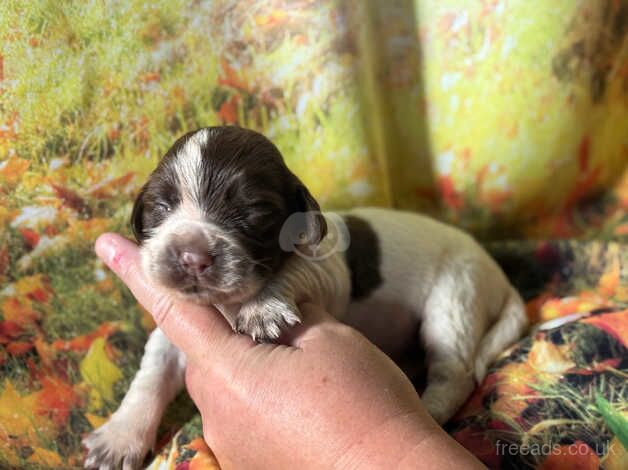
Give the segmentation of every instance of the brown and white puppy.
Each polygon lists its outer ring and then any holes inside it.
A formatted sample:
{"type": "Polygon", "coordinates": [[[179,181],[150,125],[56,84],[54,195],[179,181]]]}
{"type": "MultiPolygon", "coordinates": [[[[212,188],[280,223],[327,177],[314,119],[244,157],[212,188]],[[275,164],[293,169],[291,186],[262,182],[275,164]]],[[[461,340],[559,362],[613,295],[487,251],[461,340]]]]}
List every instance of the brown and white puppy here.
{"type": "MultiPolygon", "coordinates": [[[[277,148],[259,133],[236,127],[213,127],[186,134],[168,151],[139,194],[132,215],[132,225],[141,250],[143,271],[154,283],[189,300],[216,306],[235,329],[260,341],[274,341],[283,331],[301,320],[297,304],[304,301],[317,302],[336,317],[357,328],[392,356],[399,356],[418,337],[427,351],[428,377],[422,400],[436,421],[445,422],[466,399],[492,359],[521,335],[527,323],[521,299],[496,264],[472,238],[457,229],[417,214],[383,209],[357,209],[341,214],[321,214],[314,198],[285,164],[277,148]]],[[[166,406],[184,385],[185,358],[157,328],[148,340],[141,366],[118,410],[106,422],[83,441],[88,449],[86,468],[137,468],[153,445],[156,431],[166,406]]]]}

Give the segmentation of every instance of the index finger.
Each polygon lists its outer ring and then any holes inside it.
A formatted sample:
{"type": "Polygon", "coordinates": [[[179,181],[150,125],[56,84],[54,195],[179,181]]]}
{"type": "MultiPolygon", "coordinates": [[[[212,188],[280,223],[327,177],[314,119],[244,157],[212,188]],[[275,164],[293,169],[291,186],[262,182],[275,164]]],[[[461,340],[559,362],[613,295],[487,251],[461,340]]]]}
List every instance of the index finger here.
{"type": "Polygon", "coordinates": [[[131,291],[140,304],[152,314],[157,324],[175,346],[185,353],[190,361],[206,361],[209,347],[213,358],[228,358],[232,356],[233,348],[246,348],[252,345],[251,340],[239,335],[235,335],[225,319],[213,306],[204,306],[179,300],[172,293],[156,287],[145,277],[141,269],[139,248],[136,244],[117,234],[106,233],[98,237],[95,246],[96,253],[116,274],[131,291]]]}

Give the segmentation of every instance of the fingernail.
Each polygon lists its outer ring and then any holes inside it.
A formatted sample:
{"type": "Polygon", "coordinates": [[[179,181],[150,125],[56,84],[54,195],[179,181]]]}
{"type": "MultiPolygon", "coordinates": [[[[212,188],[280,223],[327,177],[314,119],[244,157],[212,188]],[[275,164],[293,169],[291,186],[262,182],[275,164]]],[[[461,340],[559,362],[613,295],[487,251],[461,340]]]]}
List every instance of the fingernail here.
{"type": "Polygon", "coordinates": [[[115,242],[110,237],[106,236],[102,236],[96,241],[95,250],[98,256],[109,266],[111,266],[116,256],[117,250],[117,246],[115,242]]]}

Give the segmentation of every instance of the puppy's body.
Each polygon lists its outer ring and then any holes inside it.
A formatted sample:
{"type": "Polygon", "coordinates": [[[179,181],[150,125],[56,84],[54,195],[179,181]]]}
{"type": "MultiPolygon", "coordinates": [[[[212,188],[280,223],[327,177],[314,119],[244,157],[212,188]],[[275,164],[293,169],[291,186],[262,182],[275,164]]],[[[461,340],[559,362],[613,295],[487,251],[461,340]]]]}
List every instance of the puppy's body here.
{"type": "MultiPolygon", "coordinates": [[[[427,353],[428,367],[427,385],[421,399],[436,421],[445,422],[466,399],[492,359],[521,335],[526,325],[523,303],[496,264],[471,237],[452,227],[416,214],[383,209],[357,209],[324,218],[308,191],[285,166],[276,148],[259,134],[237,128],[207,128],[184,137],[173,146],[142,191],[134,209],[133,226],[141,246],[143,269],[155,283],[176,291],[185,298],[217,306],[235,329],[265,342],[277,339],[282,331],[300,321],[299,302],[316,302],[337,318],[357,328],[393,357],[399,357],[418,336],[427,353]]],[[[84,440],[89,450],[86,466],[104,469],[122,463],[127,468],[136,468],[152,445],[164,408],[182,387],[185,358],[157,328],[149,339],[141,367],[120,407],[107,423],[84,440]]]]}
{"type": "MultiPolygon", "coordinates": [[[[446,342],[452,350],[443,352],[464,359],[466,370],[474,373],[478,382],[484,377],[488,363],[500,352],[521,336],[527,323],[522,301],[494,260],[484,251],[472,237],[451,226],[415,213],[373,208],[361,208],[348,211],[347,216],[365,221],[375,236],[372,244],[376,247],[353,255],[350,247],[346,258],[352,259],[352,300],[343,321],[357,328],[391,356],[396,357],[414,340],[418,328],[424,348],[433,358],[446,342]]],[[[371,238],[362,231],[352,231],[352,237],[371,238]]]]}

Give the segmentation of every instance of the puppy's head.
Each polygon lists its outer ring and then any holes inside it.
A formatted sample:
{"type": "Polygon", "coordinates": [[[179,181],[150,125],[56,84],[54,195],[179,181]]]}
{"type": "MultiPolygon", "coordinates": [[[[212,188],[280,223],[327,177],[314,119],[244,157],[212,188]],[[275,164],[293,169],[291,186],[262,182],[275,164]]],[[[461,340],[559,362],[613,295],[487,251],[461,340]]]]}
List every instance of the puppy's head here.
{"type": "MultiPolygon", "coordinates": [[[[183,135],[167,152],[138,195],[133,210],[131,223],[135,235],[141,246],[142,264],[146,275],[156,284],[175,290],[190,299],[205,303],[237,303],[249,299],[276,273],[290,253],[281,249],[278,236],[286,219],[295,212],[319,212],[319,206],[299,179],[287,168],[279,151],[270,141],[257,132],[230,126],[206,128],[183,135]]],[[[309,240],[321,240],[326,234],[325,220],[319,216],[305,219],[300,231],[309,240]]]]}

